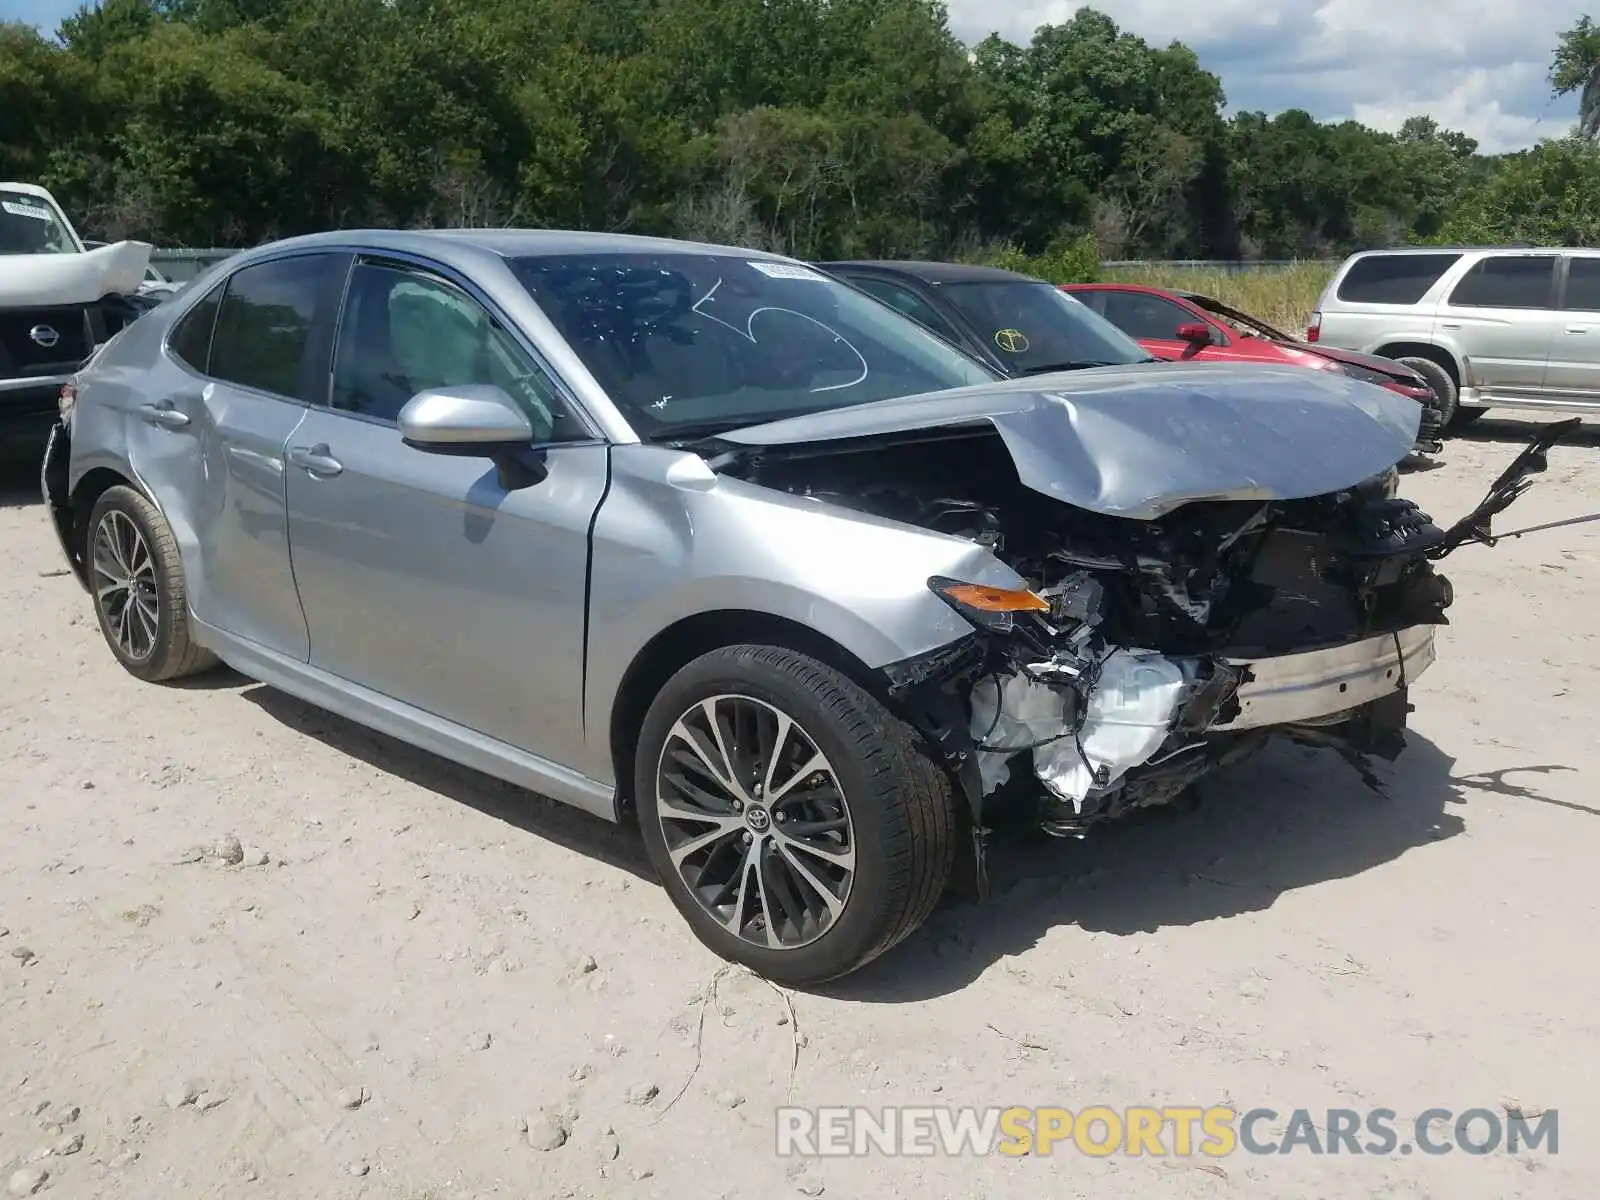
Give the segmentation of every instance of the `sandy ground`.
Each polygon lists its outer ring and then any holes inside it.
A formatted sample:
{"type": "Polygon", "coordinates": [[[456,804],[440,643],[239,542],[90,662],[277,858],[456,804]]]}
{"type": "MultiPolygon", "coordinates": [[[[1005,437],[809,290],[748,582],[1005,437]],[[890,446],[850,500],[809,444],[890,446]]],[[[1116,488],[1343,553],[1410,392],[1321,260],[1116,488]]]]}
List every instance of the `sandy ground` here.
{"type": "MultiPolygon", "coordinates": [[[[919,936],[829,993],[784,996],[760,981],[726,971],[692,939],[647,871],[637,837],[444,763],[227,673],[186,689],[142,686],[114,666],[76,582],[65,577],[28,469],[10,474],[0,518],[0,835],[0,1197],[19,1170],[48,1172],[40,1195],[80,1197],[909,1197],[1593,1197],[1598,1193],[1600,824],[1593,717],[1600,705],[1594,609],[1600,590],[1600,523],[1546,532],[1451,560],[1459,600],[1436,667],[1416,686],[1413,742],[1376,796],[1333,755],[1277,750],[1216,781],[1198,812],[1090,839],[997,853],[998,896],[985,907],[947,903],[919,936]],[[1560,1154],[1230,1157],[1217,1163],[1122,1157],[835,1159],[804,1165],[776,1157],[773,1110],[792,1096],[797,1104],[1172,1105],[1419,1111],[1521,1103],[1560,1110],[1560,1154]],[[230,867],[185,852],[231,834],[270,865],[230,867]],[[560,1149],[536,1150],[518,1127],[545,1112],[571,1129],[560,1149]]],[[[1442,519],[1467,509],[1528,427],[1495,421],[1449,448],[1447,469],[1409,479],[1408,490],[1442,519]]],[[[1508,528],[1600,511],[1600,438],[1592,430],[1508,516],[1508,528]]]]}

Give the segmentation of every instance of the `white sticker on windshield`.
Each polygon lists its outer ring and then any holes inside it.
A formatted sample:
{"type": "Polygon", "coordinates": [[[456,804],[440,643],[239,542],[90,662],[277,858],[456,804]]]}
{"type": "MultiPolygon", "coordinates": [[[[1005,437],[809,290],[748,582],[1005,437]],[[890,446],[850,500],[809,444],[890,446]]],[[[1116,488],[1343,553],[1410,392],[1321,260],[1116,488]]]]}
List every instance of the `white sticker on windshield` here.
{"type": "Polygon", "coordinates": [[[46,208],[19,201],[0,201],[0,208],[10,214],[45,221],[53,221],[53,214],[46,208]]]}
{"type": "Polygon", "coordinates": [[[807,267],[797,264],[752,261],[748,264],[759,272],[772,278],[827,282],[827,277],[807,267]]]}

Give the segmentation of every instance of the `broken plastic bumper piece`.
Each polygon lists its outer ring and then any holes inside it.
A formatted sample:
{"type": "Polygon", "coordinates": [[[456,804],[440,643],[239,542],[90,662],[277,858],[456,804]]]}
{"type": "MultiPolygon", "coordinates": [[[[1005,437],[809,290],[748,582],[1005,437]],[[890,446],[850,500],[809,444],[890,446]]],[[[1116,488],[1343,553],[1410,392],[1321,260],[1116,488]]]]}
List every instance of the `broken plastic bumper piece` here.
{"type": "Polygon", "coordinates": [[[1235,693],[1237,712],[1230,718],[1220,719],[1209,728],[1213,732],[1241,731],[1276,726],[1306,724],[1337,717],[1407,686],[1434,662],[1435,654],[1435,627],[1424,625],[1334,648],[1262,659],[1223,659],[1224,664],[1243,671],[1243,680],[1235,693]]]}

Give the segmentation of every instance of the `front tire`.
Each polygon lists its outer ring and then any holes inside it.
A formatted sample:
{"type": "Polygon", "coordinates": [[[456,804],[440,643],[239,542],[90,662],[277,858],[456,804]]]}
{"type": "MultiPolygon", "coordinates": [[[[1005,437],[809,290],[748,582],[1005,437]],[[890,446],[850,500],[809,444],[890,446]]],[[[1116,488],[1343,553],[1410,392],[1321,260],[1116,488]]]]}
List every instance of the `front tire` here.
{"type": "Polygon", "coordinates": [[[930,760],[915,733],[856,683],[813,658],[777,647],[742,645],[712,651],[685,666],[661,689],[644,720],[637,753],[635,791],[646,850],[672,900],[701,941],[718,954],[781,984],[813,985],[848,974],[885,952],[917,928],[931,912],[950,876],[958,832],[950,778],[930,760]]]}
{"type": "Polygon", "coordinates": [[[147,682],[166,681],[198,673],[216,665],[217,659],[191,639],[184,572],[174,537],[161,512],[138,490],[119,484],[104,491],[91,510],[85,537],[85,566],[95,610],[105,641],[123,667],[136,677],[147,682]]]}

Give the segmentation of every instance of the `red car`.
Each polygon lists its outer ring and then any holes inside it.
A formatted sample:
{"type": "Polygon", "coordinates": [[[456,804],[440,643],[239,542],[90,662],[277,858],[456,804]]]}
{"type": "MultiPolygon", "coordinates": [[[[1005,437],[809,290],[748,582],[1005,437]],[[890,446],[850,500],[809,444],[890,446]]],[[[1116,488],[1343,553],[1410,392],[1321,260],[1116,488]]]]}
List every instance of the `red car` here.
{"type": "Polygon", "coordinates": [[[1418,401],[1424,410],[1418,433],[1417,448],[1435,454],[1439,449],[1439,413],[1432,390],[1420,375],[1394,360],[1301,342],[1248,315],[1202,295],[1134,284],[1097,283],[1062,285],[1062,289],[1116,325],[1156,357],[1164,359],[1284,364],[1337,372],[1381,386],[1418,401]]]}

